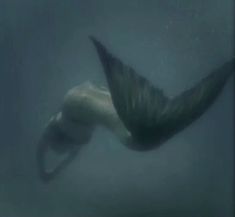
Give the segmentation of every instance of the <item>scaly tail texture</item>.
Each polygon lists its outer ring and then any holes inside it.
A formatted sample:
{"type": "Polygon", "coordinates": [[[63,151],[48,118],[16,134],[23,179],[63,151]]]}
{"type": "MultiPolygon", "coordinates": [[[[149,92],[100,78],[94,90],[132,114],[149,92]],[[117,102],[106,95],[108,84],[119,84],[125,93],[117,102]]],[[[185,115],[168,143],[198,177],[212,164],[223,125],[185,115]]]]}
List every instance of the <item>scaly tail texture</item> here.
{"type": "Polygon", "coordinates": [[[91,39],[95,46],[104,69],[104,72],[106,76],[114,105],[120,118],[131,133],[136,143],[138,143],[141,149],[150,149],[160,144],[165,141],[200,117],[215,100],[218,95],[221,91],[230,75],[234,72],[234,58],[212,72],[192,88],[184,92],[178,96],[172,99],[167,98],[159,88],[153,86],[148,80],[136,73],[134,69],[125,64],[119,59],[109,52],[106,47],[93,37],[91,39]]]}

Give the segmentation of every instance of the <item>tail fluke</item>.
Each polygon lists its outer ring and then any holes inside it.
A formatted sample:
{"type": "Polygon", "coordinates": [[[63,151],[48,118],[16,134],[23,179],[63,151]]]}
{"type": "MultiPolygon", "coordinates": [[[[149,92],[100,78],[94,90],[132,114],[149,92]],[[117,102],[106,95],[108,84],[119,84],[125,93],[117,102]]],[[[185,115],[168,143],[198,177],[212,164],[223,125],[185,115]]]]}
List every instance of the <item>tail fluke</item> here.
{"type": "Polygon", "coordinates": [[[221,91],[230,75],[234,72],[234,58],[217,69],[213,71],[205,78],[192,88],[184,92],[180,95],[172,99],[167,98],[159,88],[155,87],[145,78],[137,74],[135,70],[122,62],[122,61],[109,52],[100,42],[93,37],[90,37],[97,51],[105,72],[114,105],[120,118],[136,140],[136,142],[142,144],[144,148],[148,149],[160,144],[187,126],[202,115],[215,100],[221,91]]]}
{"type": "Polygon", "coordinates": [[[92,36],[91,39],[95,46],[104,69],[114,105],[120,118],[124,124],[131,133],[134,138],[138,138],[139,142],[142,138],[145,139],[152,140],[153,133],[150,129],[156,122],[159,117],[160,113],[165,106],[168,101],[168,99],[164,94],[162,90],[158,88],[153,86],[148,80],[136,73],[136,71],[131,67],[123,63],[120,59],[116,57],[112,54],[97,40],[92,36]]]}
{"type": "Polygon", "coordinates": [[[190,89],[185,91],[178,96],[170,100],[162,113],[163,118],[159,122],[160,125],[167,130],[178,131],[182,129],[187,126],[202,115],[213,103],[221,92],[227,81],[229,77],[233,74],[235,70],[234,65],[235,67],[235,59],[232,59],[221,66],[214,70],[207,76],[190,89]]]}

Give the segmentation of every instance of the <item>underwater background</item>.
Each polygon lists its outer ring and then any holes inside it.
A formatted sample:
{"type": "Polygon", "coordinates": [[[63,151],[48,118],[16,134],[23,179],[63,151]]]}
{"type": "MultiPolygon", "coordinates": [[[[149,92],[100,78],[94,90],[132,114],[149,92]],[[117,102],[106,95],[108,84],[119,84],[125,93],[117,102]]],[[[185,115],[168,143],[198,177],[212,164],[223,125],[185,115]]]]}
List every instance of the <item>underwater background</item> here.
{"type": "Polygon", "coordinates": [[[97,1],[87,0],[43,0],[39,1],[25,0],[1,0],[0,5],[0,68],[1,72],[0,87],[1,94],[0,101],[1,134],[0,153],[0,217],[156,217],[231,217],[233,213],[233,119],[233,82],[231,78],[225,88],[211,108],[199,119],[189,127],[172,138],[159,148],[148,152],[138,152],[129,150],[120,143],[113,134],[101,127],[97,128],[90,142],[71,165],[54,181],[46,184],[39,180],[36,161],[36,151],[37,143],[49,118],[59,109],[64,95],[72,87],[88,80],[98,84],[106,84],[101,65],[88,36],[93,35],[103,42],[108,48],[125,62],[132,66],[154,84],[162,88],[168,96],[174,96],[192,86],[211,71],[233,56],[234,41],[233,20],[234,5],[232,0],[102,0],[97,1]]]}

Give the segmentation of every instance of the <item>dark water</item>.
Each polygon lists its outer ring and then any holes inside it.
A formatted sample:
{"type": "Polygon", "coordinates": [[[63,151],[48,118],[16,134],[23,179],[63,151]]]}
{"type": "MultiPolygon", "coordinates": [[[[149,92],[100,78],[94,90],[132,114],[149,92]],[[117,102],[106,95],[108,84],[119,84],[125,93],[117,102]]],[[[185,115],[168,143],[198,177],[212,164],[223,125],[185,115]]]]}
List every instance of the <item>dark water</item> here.
{"type": "Polygon", "coordinates": [[[231,79],[214,105],[199,120],[167,142],[159,149],[149,152],[134,152],[123,147],[111,133],[101,128],[97,129],[90,143],[65,173],[52,183],[45,185],[38,178],[35,156],[36,145],[45,124],[53,113],[58,110],[63,96],[68,89],[86,80],[90,80],[100,84],[106,84],[95,50],[88,39],[89,34],[95,35],[123,60],[136,68],[140,73],[165,90],[168,95],[172,96],[191,86],[213,69],[233,56],[233,0],[227,0],[173,0],[135,0],[105,0],[31,1],[1,0],[0,5],[0,63],[1,75],[0,84],[1,96],[0,100],[1,124],[0,167],[0,217],[79,217],[157,217],[232,217],[233,125],[233,85],[231,79]]]}

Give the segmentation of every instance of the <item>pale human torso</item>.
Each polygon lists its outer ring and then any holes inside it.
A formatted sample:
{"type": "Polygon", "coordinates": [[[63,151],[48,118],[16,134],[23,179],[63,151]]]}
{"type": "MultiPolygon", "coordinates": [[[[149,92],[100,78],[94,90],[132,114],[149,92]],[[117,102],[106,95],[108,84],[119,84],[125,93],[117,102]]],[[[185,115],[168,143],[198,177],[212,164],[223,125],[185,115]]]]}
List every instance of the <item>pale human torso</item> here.
{"type": "Polygon", "coordinates": [[[39,168],[40,177],[45,181],[50,181],[66,167],[76,156],[82,145],[89,143],[96,126],[101,125],[112,131],[119,139],[123,144],[129,146],[131,139],[131,135],[120,120],[112,102],[111,96],[107,89],[102,87],[98,87],[89,82],[87,82],[71,89],[65,96],[60,111],[51,118],[46,126],[38,146],[37,157],[39,168]],[[57,166],[56,168],[48,170],[45,161],[45,156],[49,148],[60,154],[69,153],[68,157],[57,166]]]}
{"type": "Polygon", "coordinates": [[[118,137],[120,141],[124,144],[128,143],[131,137],[129,132],[123,124],[118,115],[116,111],[112,102],[111,96],[108,90],[102,87],[98,87],[89,82],[86,82],[69,90],[65,97],[62,105],[61,110],[55,117],[51,119],[67,136],[73,140],[78,143],[85,143],[89,140],[92,135],[93,131],[97,125],[101,125],[109,129],[118,137]]]}

